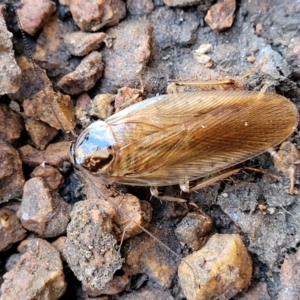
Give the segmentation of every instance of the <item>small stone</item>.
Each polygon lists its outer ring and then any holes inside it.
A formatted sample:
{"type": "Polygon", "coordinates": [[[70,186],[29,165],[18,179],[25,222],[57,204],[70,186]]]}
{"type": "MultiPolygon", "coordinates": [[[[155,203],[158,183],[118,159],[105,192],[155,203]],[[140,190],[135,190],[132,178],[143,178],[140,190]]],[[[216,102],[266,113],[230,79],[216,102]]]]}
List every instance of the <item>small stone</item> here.
{"type": "Polygon", "coordinates": [[[0,140],[4,141],[12,145],[17,141],[18,141],[24,128],[23,122],[21,116],[17,113],[15,112],[6,105],[4,104],[0,104],[0,140]]]}
{"type": "Polygon", "coordinates": [[[72,95],[81,93],[82,92],[90,90],[95,85],[99,78],[101,78],[103,71],[102,57],[100,53],[96,51],[94,51],[84,58],[78,66],[73,72],[66,75],[58,81],[58,86],[67,93],[72,95]]]}
{"type": "Polygon", "coordinates": [[[26,247],[26,249],[15,266],[8,272],[3,275],[4,281],[1,286],[1,300],[18,299],[40,299],[55,300],[61,297],[64,293],[66,289],[66,284],[63,272],[63,267],[57,250],[45,240],[34,238],[27,240],[23,241],[19,247],[21,249],[26,247]]]}
{"type": "Polygon", "coordinates": [[[114,109],[112,105],[110,104],[115,100],[115,96],[111,94],[98,94],[93,98],[89,109],[89,113],[90,115],[95,116],[103,120],[107,119],[107,118],[113,114],[114,109]]]}
{"type": "Polygon", "coordinates": [[[153,1],[151,0],[142,0],[138,1],[132,0],[127,0],[126,3],[127,10],[131,13],[129,14],[140,16],[149,14],[153,11],[154,7],[153,1]]]}
{"type": "Polygon", "coordinates": [[[25,126],[27,131],[30,136],[35,147],[41,150],[44,150],[49,143],[55,138],[58,133],[58,130],[45,123],[41,121],[36,120],[32,118],[26,118],[25,122],[25,126]]]}
{"type": "Polygon", "coordinates": [[[199,54],[194,54],[194,56],[198,63],[203,64],[201,65],[205,65],[211,62],[211,60],[210,56],[206,55],[207,54],[203,54],[197,55],[199,54]]]}
{"type": "Polygon", "coordinates": [[[130,106],[143,100],[142,97],[141,90],[133,88],[126,87],[122,87],[122,88],[118,90],[118,93],[115,98],[115,108],[116,112],[117,112],[125,108],[130,106]]]}
{"type": "Polygon", "coordinates": [[[48,186],[53,190],[57,190],[62,183],[63,183],[64,179],[60,172],[55,168],[51,166],[47,165],[44,165],[36,167],[30,175],[31,178],[36,177],[40,177],[44,178],[48,186]]]}
{"type": "Polygon", "coordinates": [[[74,55],[75,56],[84,56],[95,50],[97,50],[103,42],[106,42],[107,36],[108,35],[102,32],[92,33],[88,33],[80,31],[76,32],[74,32],[67,35],[64,40],[66,46],[70,54],[74,55]]]}
{"type": "Polygon", "coordinates": [[[205,22],[209,25],[212,30],[221,31],[231,27],[233,23],[235,15],[234,14],[236,7],[236,1],[234,0],[220,0],[209,9],[205,18],[205,22]]]}
{"type": "Polygon", "coordinates": [[[27,165],[33,167],[43,164],[47,164],[51,165],[55,167],[61,167],[65,161],[69,161],[70,157],[70,150],[71,142],[66,141],[64,142],[60,142],[49,145],[45,150],[41,151],[36,149],[29,145],[26,145],[20,148],[19,149],[20,156],[22,161],[27,165]]]}
{"type": "Polygon", "coordinates": [[[14,211],[4,208],[0,208],[0,234],[1,238],[0,243],[0,251],[4,251],[8,249],[12,244],[22,240],[24,239],[26,235],[26,231],[22,226],[14,211]]]}
{"type": "Polygon", "coordinates": [[[29,180],[25,183],[22,202],[17,214],[23,225],[26,229],[35,233],[42,237],[48,238],[51,237],[55,237],[65,232],[70,218],[69,214],[72,207],[62,199],[57,192],[51,191],[43,179],[39,177],[36,177],[29,180]]]}
{"type": "Polygon", "coordinates": [[[19,85],[21,78],[21,72],[16,62],[14,55],[12,40],[12,34],[8,31],[2,14],[0,13],[0,61],[0,95],[11,93],[15,93],[19,89],[19,85]]]}
{"type": "Polygon", "coordinates": [[[73,130],[75,126],[75,115],[74,106],[72,101],[69,95],[64,95],[60,93],[56,93],[52,88],[45,90],[41,91],[33,95],[30,99],[26,99],[23,103],[24,112],[27,117],[31,117],[49,124],[52,127],[58,130],[64,130],[65,132],[69,132],[73,130]]]}
{"type": "Polygon", "coordinates": [[[52,14],[56,11],[56,5],[52,1],[48,0],[21,0],[21,4],[17,11],[18,16],[22,25],[22,29],[29,34],[33,36],[37,33],[50,18],[52,14]]]}
{"type": "Polygon", "coordinates": [[[114,273],[122,267],[123,260],[116,248],[116,240],[113,233],[113,225],[112,220],[115,214],[114,208],[107,202],[95,199],[78,202],[74,205],[71,215],[71,221],[68,226],[66,244],[64,250],[64,255],[70,267],[78,279],[82,282],[83,288],[93,295],[99,295],[107,283],[113,279],[114,273]]]}
{"type": "Polygon", "coordinates": [[[213,230],[213,222],[211,218],[207,215],[203,213],[202,214],[196,213],[190,213],[185,217],[181,221],[177,226],[175,230],[175,234],[180,241],[185,244],[194,251],[198,250],[204,246],[210,237],[209,233],[213,230]]]}
{"type": "Polygon", "coordinates": [[[0,202],[6,202],[11,199],[19,199],[22,195],[22,189],[25,182],[22,167],[22,163],[18,151],[16,150],[10,145],[4,142],[0,141],[0,202]]]}
{"type": "Polygon", "coordinates": [[[70,10],[72,14],[74,20],[78,27],[83,31],[97,31],[101,28],[105,26],[111,26],[116,25],[125,17],[126,13],[125,5],[123,1],[119,0],[101,0],[103,1],[93,0],[88,1],[82,0],[70,0],[70,10]]]}
{"type": "Polygon", "coordinates": [[[259,23],[255,25],[255,34],[259,36],[261,36],[264,30],[264,28],[263,24],[259,23]]]}
{"type": "Polygon", "coordinates": [[[201,44],[198,49],[197,48],[194,52],[194,55],[198,55],[205,54],[211,51],[212,49],[212,45],[210,44],[201,44]]]}
{"type": "Polygon", "coordinates": [[[255,56],[251,56],[253,55],[247,57],[247,62],[252,63],[254,63],[256,60],[255,56]]]}
{"type": "Polygon", "coordinates": [[[204,299],[211,299],[218,298],[220,294],[226,299],[232,298],[243,289],[250,285],[252,274],[252,261],[239,235],[233,234],[215,234],[202,249],[184,258],[180,264],[178,269],[178,273],[180,284],[186,296],[189,300],[204,299]]]}

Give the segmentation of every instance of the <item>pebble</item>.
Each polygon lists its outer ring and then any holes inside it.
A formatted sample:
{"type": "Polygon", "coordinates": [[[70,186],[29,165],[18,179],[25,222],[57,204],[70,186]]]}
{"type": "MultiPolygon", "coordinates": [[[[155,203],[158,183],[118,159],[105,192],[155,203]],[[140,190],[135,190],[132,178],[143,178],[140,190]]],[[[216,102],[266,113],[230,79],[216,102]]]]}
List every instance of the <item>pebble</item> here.
{"type": "Polygon", "coordinates": [[[106,33],[102,32],[92,33],[88,33],[80,31],[76,32],[74,32],[69,34],[65,36],[64,42],[70,54],[74,55],[75,56],[84,56],[88,54],[93,51],[97,50],[103,42],[107,43],[108,37],[106,33]]]}
{"type": "Polygon", "coordinates": [[[0,208],[0,234],[1,238],[0,243],[0,251],[4,251],[8,249],[12,244],[22,240],[26,237],[26,231],[22,226],[14,211],[8,209],[4,208],[0,208]]]}
{"type": "Polygon", "coordinates": [[[84,58],[74,71],[66,75],[58,81],[58,86],[65,92],[72,95],[81,93],[89,90],[95,86],[96,82],[101,78],[103,71],[102,56],[98,51],[93,51],[88,55],[84,58]]]}
{"type": "Polygon", "coordinates": [[[101,202],[97,199],[76,202],[71,213],[71,221],[68,226],[67,231],[67,237],[65,242],[64,255],[70,268],[81,282],[85,291],[94,296],[100,295],[102,290],[113,278],[116,271],[121,269],[123,261],[117,248],[117,241],[114,236],[113,229],[113,225],[112,221],[115,216],[115,209],[107,202],[103,201],[101,202]]]}
{"type": "Polygon", "coordinates": [[[18,248],[18,250],[22,252],[20,258],[13,268],[3,276],[4,281],[1,286],[1,300],[22,299],[38,299],[57,300],[63,295],[66,289],[66,284],[63,270],[63,266],[58,251],[50,244],[46,241],[38,238],[31,238],[22,242],[18,248]]]}
{"type": "Polygon", "coordinates": [[[219,0],[217,3],[212,6],[211,7],[208,11],[205,17],[205,21],[209,26],[212,30],[219,31],[221,31],[229,28],[232,26],[234,19],[235,16],[236,2],[235,0],[219,0]]]}
{"type": "Polygon", "coordinates": [[[83,31],[97,31],[105,26],[111,26],[116,25],[126,16],[126,12],[125,3],[121,0],[103,0],[100,2],[97,0],[92,0],[88,1],[82,0],[70,0],[70,10],[73,18],[78,27],[83,31]]]}
{"type": "Polygon", "coordinates": [[[203,248],[198,251],[191,254],[184,258],[181,262],[178,269],[179,282],[188,300],[215,299],[221,295],[225,299],[229,299],[233,297],[243,289],[249,286],[252,278],[252,261],[242,240],[239,235],[233,234],[214,234],[203,248]]]}
{"type": "Polygon", "coordinates": [[[24,128],[23,121],[20,115],[11,109],[5,104],[0,103],[0,140],[7,142],[7,143],[12,145],[16,143],[20,138],[22,132],[24,128]]]}
{"type": "Polygon", "coordinates": [[[22,29],[33,37],[37,33],[50,18],[52,14],[56,11],[56,5],[50,0],[21,0],[20,6],[18,7],[17,12],[19,18],[22,25],[22,29]]]}
{"type": "Polygon", "coordinates": [[[18,90],[21,77],[21,72],[16,62],[14,55],[12,40],[12,35],[7,29],[5,21],[3,16],[0,12],[0,39],[1,43],[0,48],[0,66],[1,64],[0,73],[0,96],[9,93],[14,93],[18,90]]]}
{"type": "Polygon", "coordinates": [[[22,195],[22,189],[25,182],[22,167],[22,163],[18,151],[16,150],[10,145],[0,140],[0,183],[1,181],[0,190],[0,203],[9,201],[11,199],[19,199],[22,195]]]}
{"type": "Polygon", "coordinates": [[[46,123],[32,118],[26,118],[25,121],[25,125],[27,132],[29,135],[35,147],[41,150],[44,150],[49,144],[57,135],[58,134],[58,130],[52,127],[46,123]]]}
{"type": "Polygon", "coordinates": [[[30,176],[31,178],[36,177],[40,177],[44,178],[48,186],[53,190],[58,190],[58,189],[65,179],[63,177],[57,168],[47,165],[41,165],[39,166],[38,166],[31,172],[30,176]]]}
{"type": "Polygon", "coordinates": [[[49,238],[58,236],[66,232],[66,228],[70,218],[71,206],[62,199],[57,192],[51,191],[43,178],[39,177],[34,177],[26,182],[24,186],[22,202],[17,214],[24,228],[39,235],[39,237],[49,238]]]}
{"type": "Polygon", "coordinates": [[[19,153],[22,161],[25,164],[32,167],[35,167],[42,164],[48,164],[57,167],[62,167],[65,161],[69,161],[70,157],[70,150],[71,142],[67,141],[62,141],[64,142],[59,142],[51,144],[43,151],[35,149],[30,145],[26,145],[19,148],[19,153]]]}

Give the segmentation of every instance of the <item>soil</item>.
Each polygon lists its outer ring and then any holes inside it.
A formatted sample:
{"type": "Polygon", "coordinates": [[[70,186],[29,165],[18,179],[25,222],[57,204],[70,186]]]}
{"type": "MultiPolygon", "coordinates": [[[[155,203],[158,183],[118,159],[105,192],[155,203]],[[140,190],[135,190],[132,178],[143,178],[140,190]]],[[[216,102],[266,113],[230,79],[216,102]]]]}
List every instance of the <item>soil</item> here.
{"type": "MultiPolygon", "coordinates": [[[[99,51],[102,56],[104,68],[103,75],[87,93],[91,99],[99,93],[116,94],[121,87],[141,88],[141,81],[137,71],[141,71],[144,98],[149,98],[158,94],[165,94],[168,83],[173,80],[221,79],[230,78],[237,80],[267,57],[266,61],[249,76],[241,81],[247,89],[258,91],[263,89],[283,95],[289,99],[299,108],[300,104],[300,33],[299,29],[300,0],[267,0],[237,1],[233,25],[220,31],[212,30],[203,19],[212,4],[207,1],[203,4],[184,7],[168,7],[160,0],[153,0],[153,9],[138,10],[131,1],[127,1],[127,15],[118,25],[100,29],[115,39],[115,48],[102,45],[99,51]],[[198,63],[193,54],[202,44],[210,44],[211,48],[206,54],[209,58],[204,64],[198,63]]],[[[243,166],[256,167],[264,172],[258,172],[246,170],[195,192],[182,194],[178,186],[167,187],[160,190],[162,194],[186,199],[194,203],[213,220],[214,230],[219,233],[240,235],[253,261],[253,274],[250,286],[232,299],[300,299],[300,290],[297,283],[298,248],[300,241],[300,194],[289,194],[290,179],[285,171],[279,172],[275,169],[271,155],[267,153],[246,162],[243,166]],[[292,268],[285,267],[292,260],[292,268]]],[[[154,211],[149,231],[178,254],[171,253],[150,237],[144,233],[124,243],[122,252],[132,251],[137,256],[147,253],[142,264],[124,272],[131,276],[131,282],[123,294],[101,297],[96,299],[138,299],[143,296],[147,299],[185,299],[176,272],[180,258],[193,251],[178,241],[174,231],[188,210],[195,211],[193,207],[179,202],[161,201],[152,198],[147,187],[117,186],[124,192],[128,192],[140,199],[149,201],[154,211]],[[149,259],[158,265],[166,261],[166,272],[159,275],[149,259]],[[151,247],[157,243],[157,250],[151,247]]],[[[81,59],[64,53],[65,49],[57,48],[57,53],[48,47],[52,40],[41,42],[42,28],[33,36],[25,36],[37,65],[45,69],[55,89],[59,90],[61,78],[75,69],[81,59]]],[[[81,191],[82,183],[72,168],[60,163],[59,168],[66,179],[60,189],[61,196],[72,205],[86,196],[81,191]]],[[[88,299],[87,293],[81,290],[81,284],[66,265],[65,274],[68,287],[65,294],[59,299],[88,299]]],[[[14,49],[17,57],[26,53],[24,41],[18,28],[13,10],[8,8],[8,28],[14,35],[14,49]]],[[[66,32],[78,31],[67,7],[56,2],[59,23],[66,32]]],[[[8,258],[17,252],[15,246],[0,254],[3,275],[8,258]]],[[[17,149],[32,142],[28,134],[24,133],[17,143],[17,149]]],[[[289,139],[300,150],[300,136],[297,130],[289,139]]],[[[28,179],[33,167],[27,165],[24,169],[25,178],[28,179]]],[[[59,142],[65,139],[65,135],[61,134],[53,140],[59,142]]],[[[74,104],[79,97],[77,89],[72,98],[74,104]]],[[[10,99],[2,97],[3,103],[9,103],[10,99]]],[[[77,123],[77,132],[82,127],[77,123]]]]}

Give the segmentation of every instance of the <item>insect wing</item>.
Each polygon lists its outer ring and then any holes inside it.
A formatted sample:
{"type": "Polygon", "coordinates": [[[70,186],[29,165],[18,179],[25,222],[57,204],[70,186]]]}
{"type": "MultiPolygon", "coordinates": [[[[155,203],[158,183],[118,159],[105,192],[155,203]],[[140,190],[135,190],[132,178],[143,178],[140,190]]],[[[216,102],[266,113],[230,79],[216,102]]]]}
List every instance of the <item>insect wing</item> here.
{"type": "Polygon", "coordinates": [[[107,120],[121,146],[117,154],[110,176],[120,183],[136,185],[167,185],[180,183],[203,177],[237,164],[265,152],[269,148],[282,142],[293,132],[298,121],[298,114],[294,105],[284,97],[274,94],[264,94],[241,91],[219,91],[213,92],[186,93],[162,96],[159,100],[151,100],[139,109],[138,104],[126,110],[123,115],[119,113],[114,117],[107,120]],[[130,109],[135,112],[132,115],[130,109]]]}

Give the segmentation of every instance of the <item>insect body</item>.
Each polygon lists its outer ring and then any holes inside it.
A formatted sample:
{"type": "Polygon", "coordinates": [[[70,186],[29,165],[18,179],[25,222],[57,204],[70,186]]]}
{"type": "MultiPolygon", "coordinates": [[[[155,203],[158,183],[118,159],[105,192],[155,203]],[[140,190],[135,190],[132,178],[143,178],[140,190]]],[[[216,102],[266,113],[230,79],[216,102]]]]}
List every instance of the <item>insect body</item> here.
{"type": "Polygon", "coordinates": [[[260,154],[284,141],[296,128],[298,120],[297,108],[287,99],[281,95],[241,91],[202,91],[158,96],[138,103],[121,111],[110,117],[105,121],[97,121],[86,128],[81,134],[73,147],[72,153],[74,162],[79,168],[87,170],[99,177],[106,183],[114,182],[128,185],[157,186],[180,184],[204,177],[228,168],[260,154]]]}

